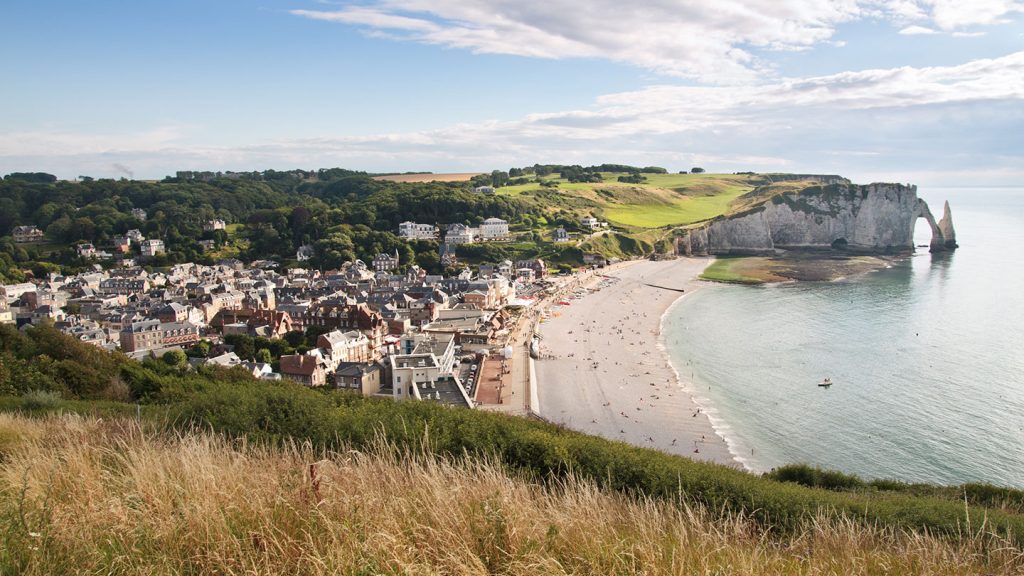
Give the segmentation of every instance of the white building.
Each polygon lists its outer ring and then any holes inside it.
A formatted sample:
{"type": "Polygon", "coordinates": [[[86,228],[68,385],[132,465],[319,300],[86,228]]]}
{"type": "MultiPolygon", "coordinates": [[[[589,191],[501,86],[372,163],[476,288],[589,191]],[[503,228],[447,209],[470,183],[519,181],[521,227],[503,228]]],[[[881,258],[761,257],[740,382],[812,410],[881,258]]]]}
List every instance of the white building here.
{"type": "Polygon", "coordinates": [[[452,224],[448,226],[445,238],[445,243],[450,244],[470,244],[474,242],[476,234],[476,230],[463,224],[452,224]]]}
{"type": "Polygon", "coordinates": [[[481,239],[486,241],[495,240],[507,240],[509,237],[509,227],[508,222],[499,218],[492,217],[485,220],[479,227],[481,239]]]}
{"type": "Polygon", "coordinates": [[[144,221],[147,219],[147,215],[146,211],[140,208],[134,208],[130,211],[133,217],[140,221],[144,221]]]}
{"type": "Polygon", "coordinates": [[[209,232],[221,230],[226,230],[226,221],[219,219],[215,219],[206,222],[203,227],[204,231],[209,232]]]}
{"type": "Polygon", "coordinates": [[[451,379],[456,362],[455,357],[454,334],[416,334],[403,337],[400,346],[402,353],[389,356],[388,360],[391,365],[393,396],[395,400],[424,399],[429,394],[434,394],[439,381],[451,379]]]}
{"type": "Polygon", "coordinates": [[[437,226],[429,224],[422,224],[408,221],[400,223],[398,234],[401,238],[409,240],[433,239],[438,237],[439,233],[437,226]]]}
{"type": "Polygon", "coordinates": [[[297,250],[296,255],[296,259],[301,262],[311,260],[315,255],[315,251],[314,246],[307,244],[300,246],[297,250]]]}
{"type": "Polygon", "coordinates": [[[345,332],[335,330],[318,337],[317,345],[322,351],[330,373],[335,371],[341,362],[368,362],[372,360],[370,341],[365,334],[356,330],[345,332]]]}
{"type": "Polygon", "coordinates": [[[569,235],[565,229],[560,227],[553,232],[553,241],[557,243],[570,241],[569,235]]]}
{"type": "Polygon", "coordinates": [[[607,222],[603,222],[592,216],[588,216],[581,219],[581,227],[593,230],[607,226],[607,222]]]}
{"type": "Polygon", "coordinates": [[[491,195],[495,195],[495,188],[492,186],[481,186],[473,188],[476,193],[491,195]]]}
{"type": "Polygon", "coordinates": [[[165,246],[163,241],[158,239],[150,239],[141,243],[141,252],[143,256],[152,257],[165,252],[165,246]]]}

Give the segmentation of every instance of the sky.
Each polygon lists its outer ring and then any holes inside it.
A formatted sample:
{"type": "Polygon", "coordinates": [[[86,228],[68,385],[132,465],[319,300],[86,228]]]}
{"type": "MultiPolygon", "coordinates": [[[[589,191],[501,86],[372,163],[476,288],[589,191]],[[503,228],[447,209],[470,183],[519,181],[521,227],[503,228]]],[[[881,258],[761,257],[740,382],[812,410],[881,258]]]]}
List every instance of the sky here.
{"type": "Polygon", "coordinates": [[[180,170],[247,170],[338,167],[375,172],[472,172],[542,163],[659,165],[674,171],[700,166],[712,172],[757,171],[842,174],[857,182],[890,181],[936,186],[1019,185],[1024,181],[1024,0],[649,0],[633,3],[616,0],[365,0],[358,2],[319,0],[5,0],[0,7],[0,172],[45,171],[69,179],[81,176],[156,179],[180,170]]]}

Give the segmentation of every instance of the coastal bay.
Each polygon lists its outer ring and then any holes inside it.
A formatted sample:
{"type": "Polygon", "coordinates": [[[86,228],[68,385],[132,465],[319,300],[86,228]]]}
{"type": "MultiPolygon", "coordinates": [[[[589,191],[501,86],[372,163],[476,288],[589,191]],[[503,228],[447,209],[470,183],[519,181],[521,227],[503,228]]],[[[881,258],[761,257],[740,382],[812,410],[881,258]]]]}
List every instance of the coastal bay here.
{"type": "Polygon", "coordinates": [[[546,419],[580,431],[706,461],[735,465],[735,460],[724,440],[716,434],[704,408],[694,400],[691,391],[671,366],[661,341],[662,316],[675,302],[701,288],[698,276],[713,260],[704,258],[686,258],[668,261],[641,261],[627,264],[594,276],[585,286],[589,290],[565,304],[553,307],[551,317],[540,325],[541,358],[536,361],[539,414],[546,419]]]}

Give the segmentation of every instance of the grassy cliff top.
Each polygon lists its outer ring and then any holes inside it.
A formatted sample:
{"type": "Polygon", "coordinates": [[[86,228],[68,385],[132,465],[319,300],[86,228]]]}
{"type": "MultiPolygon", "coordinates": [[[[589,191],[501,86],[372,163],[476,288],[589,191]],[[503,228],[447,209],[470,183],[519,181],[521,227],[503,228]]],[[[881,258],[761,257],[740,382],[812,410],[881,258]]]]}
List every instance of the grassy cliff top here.
{"type": "Polygon", "coordinates": [[[489,458],[444,457],[380,442],[354,450],[348,445],[329,452],[294,443],[272,446],[241,443],[207,432],[166,433],[127,419],[99,419],[67,416],[38,419],[0,414],[0,513],[5,529],[0,551],[0,573],[9,574],[572,574],[1016,574],[1024,567],[1020,551],[970,526],[955,540],[868,525],[824,513],[810,514],[788,533],[770,535],[749,516],[610,490],[573,474],[543,482],[529,481],[489,458]]]}

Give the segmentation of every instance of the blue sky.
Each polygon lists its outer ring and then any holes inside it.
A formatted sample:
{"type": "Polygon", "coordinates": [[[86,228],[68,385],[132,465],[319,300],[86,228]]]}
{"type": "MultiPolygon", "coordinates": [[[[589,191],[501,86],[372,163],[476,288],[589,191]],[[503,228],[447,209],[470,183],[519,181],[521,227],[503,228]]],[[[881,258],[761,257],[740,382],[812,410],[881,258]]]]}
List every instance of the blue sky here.
{"type": "Polygon", "coordinates": [[[0,39],[0,172],[39,170],[70,178],[80,175],[157,178],[180,169],[232,170],[341,167],[374,171],[474,171],[545,162],[583,163],[624,162],[680,169],[837,172],[859,181],[892,180],[934,185],[1019,184],[1024,176],[1024,6],[1019,0],[721,0],[657,0],[633,6],[613,0],[528,2],[509,0],[367,0],[360,2],[297,0],[91,1],[7,0],[0,9],[5,32],[0,39]]]}

